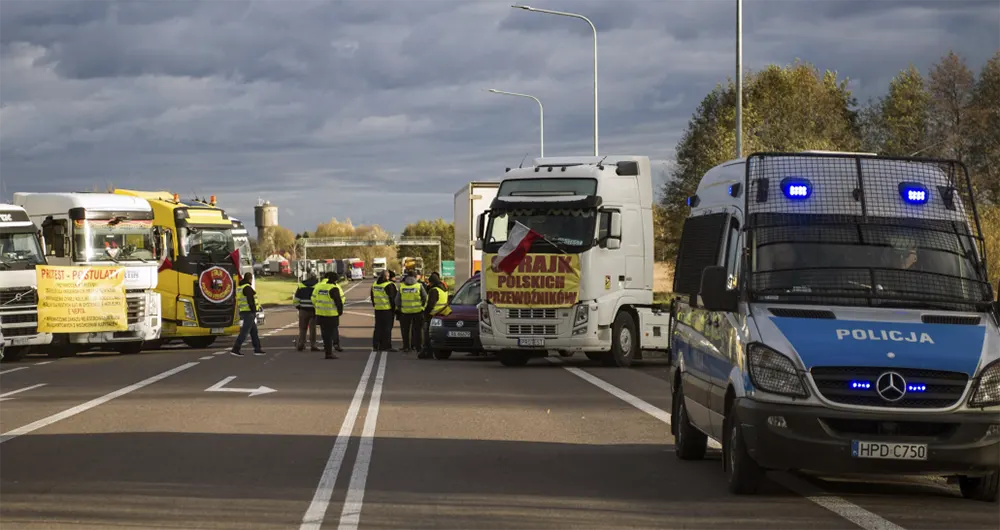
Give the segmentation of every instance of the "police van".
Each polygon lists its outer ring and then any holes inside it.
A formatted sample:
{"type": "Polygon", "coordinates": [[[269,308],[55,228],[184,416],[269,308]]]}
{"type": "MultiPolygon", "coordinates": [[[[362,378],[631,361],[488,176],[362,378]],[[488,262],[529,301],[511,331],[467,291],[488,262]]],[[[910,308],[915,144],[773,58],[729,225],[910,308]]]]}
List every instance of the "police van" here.
{"type": "Polygon", "coordinates": [[[810,151],[798,153],[757,153],[708,170],[691,198],[677,256],[671,324],[673,413],[671,429],[679,459],[702,459],[709,438],[720,441],[729,490],[741,494],[754,493],[765,470],[790,470],[842,474],[943,475],[957,481],[964,497],[996,502],[1000,457],[1000,307],[988,279],[983,238],[968,173],[959,162],[810,151]]]}

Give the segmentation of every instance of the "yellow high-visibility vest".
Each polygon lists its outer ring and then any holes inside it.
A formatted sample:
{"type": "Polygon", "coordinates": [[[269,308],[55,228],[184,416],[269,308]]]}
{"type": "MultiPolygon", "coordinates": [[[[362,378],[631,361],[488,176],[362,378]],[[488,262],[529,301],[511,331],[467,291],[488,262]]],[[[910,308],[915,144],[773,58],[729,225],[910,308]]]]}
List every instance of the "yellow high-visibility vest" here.
{"type": "Polygon", "coordinates": [[[381,283],[375,283],[372,288],[373,300],[375,310],[391,310],[391,305],[388,294],[386,292],[386,288],[391,282],[386,281],[381,283]]]}
{"type": "Polygon", "coordinates": [[[418,283],[411,285],[402,284],[399,289],[401,302],[401,312],[405,314],[413,314],[422,312],[424,308],[424,304],[421,298],[421,285],[418,283]]]}

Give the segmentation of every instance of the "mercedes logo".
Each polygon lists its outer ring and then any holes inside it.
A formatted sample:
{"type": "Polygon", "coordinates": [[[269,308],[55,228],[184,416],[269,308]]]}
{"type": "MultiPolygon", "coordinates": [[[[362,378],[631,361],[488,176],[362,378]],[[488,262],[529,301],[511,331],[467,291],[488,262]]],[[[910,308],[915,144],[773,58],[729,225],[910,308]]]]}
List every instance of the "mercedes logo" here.
{"type": "Polygon", "coordinates": [[[889,371],[880,375],[876,382],[876,389],[879,395],[885,400],[891,402],[896,402],[903,398],[906,393],[906,382],[902,375],[896,372],[889,371]]]}
{"type": "Polygon", "coordinates": [[[464,325],[464,321],[460,320],[456,323],[457,328],[458,327],[463,327],[464,325]]]}

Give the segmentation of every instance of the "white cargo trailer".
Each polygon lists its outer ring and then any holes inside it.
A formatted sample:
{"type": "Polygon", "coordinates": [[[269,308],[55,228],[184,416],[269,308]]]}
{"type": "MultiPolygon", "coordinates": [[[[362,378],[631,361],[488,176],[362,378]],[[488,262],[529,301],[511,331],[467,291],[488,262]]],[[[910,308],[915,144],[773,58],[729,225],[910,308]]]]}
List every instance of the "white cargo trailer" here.
{"type": "Polygon", "coordinates": [[[455,248],[455,287],[459,287],[476,272],[481,270],[482,251],[474,248],[476,218],[490,207],[491,202],[496,198],[500,182],[477,181],[466,184],[454,194],[455,248]]]}

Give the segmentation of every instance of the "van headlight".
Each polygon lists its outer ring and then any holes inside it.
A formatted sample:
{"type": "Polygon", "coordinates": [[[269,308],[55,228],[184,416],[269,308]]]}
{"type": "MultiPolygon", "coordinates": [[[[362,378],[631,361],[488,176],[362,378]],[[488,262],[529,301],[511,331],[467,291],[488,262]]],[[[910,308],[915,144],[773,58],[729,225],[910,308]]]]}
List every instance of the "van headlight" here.
{"type": "Polygon", "coordinates": [[[184,320],[196,320],[196,316],[192,300],[183,299],[179,299],[179,303],[180,303],[183,309],[184,315],[184,320]]]}
{"type": "Polygon", "coordinates": [[[763,390],[772,393],[796,397],[809,397],[808,392],[793,364],[789,358],[761,344],[751,344],[748,348],[749,371],[753,384],[763,390]]]}
{"type": "Polygon", "coordinates": [[[441,327],[442,325],[442,319],[436,317],[431,319],[430,323],[430,327],[441,327]]]}
{"type": "Polygon", "coordinates": [[[994,361],[983,370],[978,378],[978,382],[972,395],[969,401],[969,406],[979,408],[1000,405],[1000,361],[994,361]]]}

